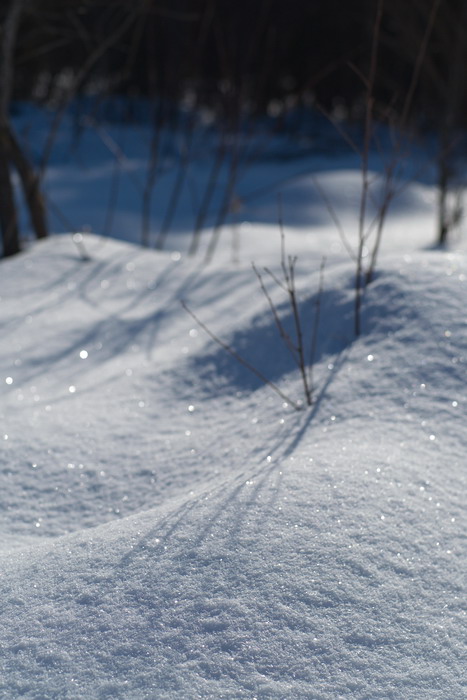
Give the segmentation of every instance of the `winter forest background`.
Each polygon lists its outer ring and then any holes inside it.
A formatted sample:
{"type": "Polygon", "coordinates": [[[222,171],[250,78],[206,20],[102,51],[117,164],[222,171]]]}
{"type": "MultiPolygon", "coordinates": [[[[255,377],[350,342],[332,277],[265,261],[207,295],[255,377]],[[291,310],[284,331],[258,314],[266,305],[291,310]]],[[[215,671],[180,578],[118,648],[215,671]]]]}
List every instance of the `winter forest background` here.
{"type": "MultiPolygon", "coordinates": [[[[459,159],[463,156],[466,119],[465,67],[467,48],[467,10],[463,0],[395,0],[390,2],[322,0],[263,0],[231,2],[227,0],[180,0],[168,3],[157,0],[68,2],[9,0],[0,9],[2,27],[0,100],[1,140],[0,218],[5,256],[18,251],[20,233],[8,162],[17,170],[31,214],[32,228],[38,238],[48,234],[54,193],[44,202],[41,186],[64,113],[72,114],[76,139],[84,129],[110,122],[145,123],[152,128],[145,182],[141,185],[142,213],[141,243],[149,244],[151,223],[150,200],[172,136],[176,135],[180,171],[192,160],[194,137],[201,129],[215,131],[218,143],[212,150],[212,183],[223,165],[229,163],[230,173],[217,217],[219,227],[236,206],[235,181],[237,170],[255,159],[255,149],[244,145],[258,131],[287,135],[309,154],[322,149],[332,121],[345,141],[345,131],[358,127],[362,133],[353,137],[363,152],[370,131],[368,121],[382,125],[429,150],[436,169],[440,192],[438,238],[443,242],[451,225],[460,215],[460,204],[448,206],[446,195],[452,184],[459,186],[459,159]],[[22,103],[35,104],[47,111],[49,132],[41,146],[25,141],[25,131],[18,133],[11,119],[22,103]]],[[[172,223],[183,178],[183,171],[174,184],[157,240],[162,245],[172,223]]],[[[208,180],[193,225],[198,233],[204,224],[213,184],[208,180]]],[[[61,228],[68,220],[63,211],[61,228]]]]}

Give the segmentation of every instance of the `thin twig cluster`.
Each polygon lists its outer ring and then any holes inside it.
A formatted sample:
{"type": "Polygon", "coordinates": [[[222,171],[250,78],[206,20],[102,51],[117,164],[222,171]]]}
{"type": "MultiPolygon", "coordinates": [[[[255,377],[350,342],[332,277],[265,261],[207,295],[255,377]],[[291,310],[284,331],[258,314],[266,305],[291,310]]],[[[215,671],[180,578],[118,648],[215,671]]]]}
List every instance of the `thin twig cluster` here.
{"type": "Polygon", "coordinates": [[[306,405],[311,406],[313,402],[314,383],[313,378],[313,369],[316,351],[321,299],[323,286],[325,260],[323,259],[320,270],[319,287],[317,296],[309,350],[306,351],[304,335],[304,321],[297,298],[297,293],[295,279],[295,272],[297,260],[297,256],[287,256],[285,250],[285,237],[283,227],[282,215],[280,211],[279,218],[281,241],[281,262],[282,280],[266,266],[263,270],[287,295],[289,307],[293,320],[293,337],[288,333],[268,290],[264,281],[263,275],[253,262],[252,267],[258,279],[262,291],[267,301],[280,337],[300,372],[306,405]]]}
{"type": "Polygon", "coordinates": [[[286,255],[282,215],[280,210],[279,219],[281,242],[281,263],[282,279],[265,266],[261,272],[253,262],[252,267],[255,273],[262,291],[267,301],[281,341],[289,352],[300,373],[303,388],[304,400],[294,400],[282,391],[278,385],[267,377],[255,366],[250,363],[227,343],[221,339],[207,327],[189,307],[182,300],[182,306],[202,329],[221,347],[296,410],[301,410],[304,404],[309,407],[313,404],[315,387],[313,372],[316,356],[324,278],[325,259],[323,258],[320,268],[318,292],[316,298],[309,345],[307,347],[305,328],[307,323],[298,300],[295,274],[297,257],[286,255]],[[287,294],[288,305],[293,321],[293,330],[291,334],[287,331],[278,309],[267,288],[264,278],[264,273],[287,294]]]}

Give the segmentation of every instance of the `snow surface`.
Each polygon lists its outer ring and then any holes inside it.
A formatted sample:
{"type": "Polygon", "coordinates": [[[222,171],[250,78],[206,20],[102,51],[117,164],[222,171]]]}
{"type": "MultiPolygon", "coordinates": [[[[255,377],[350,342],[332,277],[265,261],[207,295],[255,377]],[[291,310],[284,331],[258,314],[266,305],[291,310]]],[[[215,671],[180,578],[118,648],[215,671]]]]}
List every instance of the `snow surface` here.
{"type": "MultiPolygon", "coordinates": [[[[274,196],[264,203],[266,221],[243,221],[236,263],[231,262],[231,235],[223,232],[220,251],[210,266],[184,255],[190,231],[169,237],[168,251],[143,250],[135,244],[86,234],[55,236],[0,264],[0,526],[0,697],[8,699],[189,698],[461,700],[467,696],[465,456],[466,452],[467,254],[430,250],[431,187],[414,183],[407,192],[407,203],[419,201],[420,211],[400,208],[390,221],[377,274],[364,297],[362,336],[353,338],[353,268],[330,222],[305,229],[306,207],[297,210],[311,184],[305,175],[284,185],[284,209],[290,201],[295,221],[286,227],[286,245],[298,255],[297,282],[307,317],[314,317],[321,254],[327,255],[315,367],[315,405],[297,412],[214,342],[180,306],[183,299],[211,330],[295,400],[301,397],[300,377],[282,343],[249,261],[281,271],[274,196]]],[[[337,193],[351,192],[359,173],[335,168],[320,176],[337,193]]],[[[281,290],[271,283],[270,291],[287,325],[291,321],[281,290]]],[[[128,239],[132,241],[139,213],[128,212],[128,239]]],[[[56,165],[62,184],[73,174],[69,165],[56,165]]],[[[339,204],[339,211],[349,231],[354,213],[339,204]]],[[[68,181],[69,197],[79,200],[77,173],[75,183],[68,181]]],[[[83,182],[82,205],[92,184],[83,182]]]]}

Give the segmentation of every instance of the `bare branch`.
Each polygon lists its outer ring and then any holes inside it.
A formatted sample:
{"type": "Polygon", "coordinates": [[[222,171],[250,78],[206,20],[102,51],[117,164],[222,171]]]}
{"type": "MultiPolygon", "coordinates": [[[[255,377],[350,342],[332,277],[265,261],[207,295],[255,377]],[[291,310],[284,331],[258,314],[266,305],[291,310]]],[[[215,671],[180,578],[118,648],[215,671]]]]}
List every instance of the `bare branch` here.
{"type": "Polygon", "coordinates": [[[275,306],[265,285],[261,274],[256,267],[254,263],[252,263],[252,267],[258,279],[259,283],[264,295],[267,300],[280,336],[291,354],[298,367],[299,365],[299,360],[297,356],[297,349],[285,329],[280,319],[275,306]]]}
{"type": "Polygon", "coordinates": [[[310,346],[309,369],[309,382],[312,392],[314,387],[313,375],[313,371],[316,355],[317,343],[321,309],[321,303],[324,286],[324,274],[326,262],[326,258],[323,256],[320,268],[318,290],[316,299],[315,310],[310,346]]]}
{"type": "Polygon", "coordinates": [[[184,301],[180,301],[182,306],[195,321],[211,338],[215,342],[227,352],[234,357],[237,361],[251,372],[263,383],[268,386],[286,402],[290,404],[295,410],[302,410],[301,404],[290,399],[281,389],[241,356],[229,345],[223,341],[210,330],[187,305],[184,301]]]}
{"type": "Polygon", "coordinates": [[[347,252],[352,260],[356,262],[356,255],[348,240],[341,222],[333,205],[316,177],[312,176],[312,181],[320,196],[338,232],[342,242],[347,252]]]}
{"type": "Polygon", "coordinates": [[[0,63],[1,67],[0,76],[0,123],[5,124],[8,120],[8,111],[12,94],[14,74],[14,52],[19,25],[25,4],[25,0],[10,0],[10,5],[5,18],[2,30],[2,35],[0,45],[0,63]]]}

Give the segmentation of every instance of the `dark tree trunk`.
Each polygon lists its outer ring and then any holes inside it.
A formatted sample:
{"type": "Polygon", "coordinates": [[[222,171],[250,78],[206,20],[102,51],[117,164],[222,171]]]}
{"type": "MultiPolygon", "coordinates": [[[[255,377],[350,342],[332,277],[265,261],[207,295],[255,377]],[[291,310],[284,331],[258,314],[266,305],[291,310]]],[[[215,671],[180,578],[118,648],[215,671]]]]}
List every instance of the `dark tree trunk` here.
{"type": "Polygon", "coordinates": [[[14,195],[9,167],[7,150],[4,146],[4,142],[0,137],[0,227],[3,246],[3,257],[14,255],[20,251],[19,233],[14,195]]]}
{"type": "Polygon", "coordinates": [[[25,156],[13,132],[9,129],[8,137],[10,158],[20,177],[33,229],[38,239],[47,237],[48,233],[46,218],[46,210],[43,196],[40,187],[39,177],[25,156]]]}
{"type": "Polygon", "coordinates": [[[463,1],[456,24],[452,29],[452,37],[453,45],[448,79],[446,89],[445,110],[444,119],[441,125],[440,144],[440,152],[438,162],[439,175],[438,180],[439,193],[438,216],[438,243],[441,247],[446,245],[450,231],[456,220],[456,212],[449,203],[448,196],[453,184],[456,173],[455,156],[460,144],[459,132],[460,128],[462,105],[465,93],[465,63],[467,59],[467,3],[463,1]]]}
{"type": "Polygon", "coordinates": [[[15,254],[20,251],[20,243],[17,212],[10,170],[10,165],[14,166],[19,175],[30,215],[32,227],[37,238],[44,238],[48,234],[44,201],[40,189],[40,180],[24,153],[11,127],[9,116],[9,112],[14,76],[14,53],[21,17],[26,4],[25,0],[11,0],[1,31],[2,31],[2,41],[0,45],[0,227],[2,236],[4,257],[15,254]]]}
{"type": "Polygon", "coordinates": [[[3,246],[3,256],[9,256],[15,254],[20,250],[18,225],[15,201],[9,165],[8,113],[13,81],[13,55],[19,21],[23,7],[23,0],[11,0],[1,31],[0,52],[0,224],[3,246]]]}

